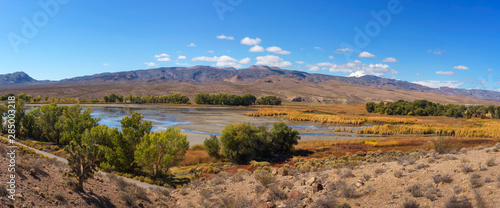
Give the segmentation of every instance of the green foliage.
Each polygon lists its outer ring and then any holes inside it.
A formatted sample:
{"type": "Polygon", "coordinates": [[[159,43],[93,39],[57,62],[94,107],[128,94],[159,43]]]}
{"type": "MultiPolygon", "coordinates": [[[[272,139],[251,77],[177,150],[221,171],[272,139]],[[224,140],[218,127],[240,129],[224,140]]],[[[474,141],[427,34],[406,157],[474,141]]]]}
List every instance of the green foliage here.
{"type": "Polygon", "coordinates": [[[280,122],[278,123],[274,123],[271,132],[270,137],[271,135],[271,152],[278,154],[284,155],[292,153],[294,146],[298,144],[298,140],[302,139],[301,138],[298,131],[296,130],[291,129],[293,128],[287,126],[284,122],[280,122]]]}
{"type": "Polygon", "coordinates": [[[68,144],[72,141],[80,142],[81,137],[85,131],[93,127],[97,126],[97,124],[100,119],[98,118],[92,118],[91,115],[92,109],[88,108],[82,112],[82,106],[78,105],[73,105],[69,106],[67,110],[63,114],[60,119],[60,122],[62,126],[63,132],[62,130],[61,135],[60,144],[68,144]]]}
{"type": "Polygon", "coordinates": [[[210,138],[206,138],[204,142],[205,149],[210,156],[219,159],[220,157],[220,153],[221,145],[219,140],[216,135],[211,135],[210,138]]]}
{"type": "Polygon", "coordinates": [[[151,95],[149,96],[145,96],[141,97],[134,95],[131,94],[125,97],[124,96],[120,96],[113,94],[109,95],[107,95],[103,98],[105,102],[109,102],[113,103],[117,102],[121,103],[128,102],[137,104],[146,103],[164,103],[181,104],[185,104],[189,103],[189,98],[186,96],[181,94],[177,94],[158,96],[151,95]]]}
{"type": "Polygon", "coordinates": [[[167,130],[160,132],[145,135],[141,143],[137,145],[137,151],[135,151],[135,158],[139,165],[152,169],[154,174],[157,176],[161,175],[164,168],[168,171],[169,168],[175,165],[182,160],[189,146],[186,135],[181,134],[179,129],[170,126],[167,130]]]}
{"type": "Polygon", "coordinates": [[[248,123],[235,123],[237,124],[232,124],[225,127],[220,138],[223,147],[222,150],[223,154],[229,159],[235,162],[247,162],[251,160],[258,159],[262,157],[267,153],[268,145],[270,142],[268,138],[268,132],[266,132],[266,128],[264,126],[258,127],[252,126],[248,123]]]}
{"type": "Polygon", "coordinates": [[[64,111],[66,111],[68,107],[64,106],[58,106],[54,103],[50,103],[52,104],[41,106],[40,109],[40,128],[42,132],[42,136],[45,140],[53,142],[59,144],[60,139],[63,131],[62,124],[60,121],[61,116],[63,115],[64,111]]]}
{"type": "Polygon", "coordinates": [[[460,117],[467,118],[476,117],[485,118],[488,112],[492,118],[500,118],[500,105],[496,108],[493,106],[483,107],[485,106],[474,106],[456,105],[450,104],[446,105],[435,103],[425,100],[415,100],[411,102],[400,100],[394,103],[390,102],[386,103],[381,102],[378,104],[371,102],[366,103],[365,107],[368,113],[376,113],[388,115],[398,115],[421,116],[443,116],[459,118],[460,117]]]}
{"type": "Polygon", "coordinates": [[[203,93],[195,95],[195,96],[194,100],[196,104],[222,105],[248,106],[254,104],[256,98],[255,96],[250,94],[246,94],[242,96],[229,94],[206,94],[203,93]]]}
{"type": "Polygon", "coordinates": [[[266,97],[262,97],[256,100],[256,104],[259,105],[281,105],[282,101],[281,99],[275,96],[264,96],[266,97]]]}
{"type": "Polygon", "coordinates": [[[24,136],[31,138],[40,138],[42,132],[40,126],[40,117],[41,115],[40,108],[34,108],[24,115],[22,119],[22,129],[24,136]]]}
{"type": "Polygon", "coordinates": [[[68,165],[70,168],[69,176],[77,178],[78,182],[77,188],[82,191],[83,189],[83,182],[92,177],[96,170],[99,161],[101,157],[102,152],[101,150],[92,138],[87,138],[78,143],[75,141],[71,141],[67,147],[66,145],[66,151],[71,155],[67,157],[68,165]]]}

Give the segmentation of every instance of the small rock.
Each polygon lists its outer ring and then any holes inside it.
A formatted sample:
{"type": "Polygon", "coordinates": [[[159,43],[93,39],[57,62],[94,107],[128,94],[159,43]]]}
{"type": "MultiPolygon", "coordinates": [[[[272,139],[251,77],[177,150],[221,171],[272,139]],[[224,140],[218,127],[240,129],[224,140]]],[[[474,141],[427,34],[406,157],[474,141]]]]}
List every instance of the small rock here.
{"type": "Polygon", "coordinates": [[[296,201],[301,200],[306,197],[305,194],[302,193],[296,190],[292,190],[291,192],[290,190],[289,197],[291,201],[296,201]]]}
{"type": "Polygon", "coordinates": [[[306,185],[310,185],[309,186],[316,182],[316,177],[314,177],[310,178],[310,179],[306,181],[306,185]]]}
{"type": "Polygon", "coordinates": [[[323,190],[323,188],[322,184],[318,183],[314,183],[312,186],[313,190],[313,193],[315,193],[319,191],[323,190]]]}

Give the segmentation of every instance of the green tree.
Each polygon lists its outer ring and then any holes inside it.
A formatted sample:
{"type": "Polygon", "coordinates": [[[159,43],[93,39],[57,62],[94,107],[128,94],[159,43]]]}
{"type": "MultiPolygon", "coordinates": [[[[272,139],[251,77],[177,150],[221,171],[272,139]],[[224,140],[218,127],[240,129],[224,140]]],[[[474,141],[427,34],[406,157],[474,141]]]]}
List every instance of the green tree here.
{"type": "Polygon", "coordinates": [[[40,139],[41,135],[41,131],[39,122],[41,114],[40,110],[39,108],[35,108],[26,113],[22,119],[22,128],[23,134],[27,137],[34,139],[40,139]]]}
{"type": "Polygon", "coordinates": [[[91,108],[87,108],[86,110],[82,111],[83,107],[77,104],[69,106],[67,110],[63,114],[60,119],[60,121],[62,124],[63,132],[62,130],[60,142],[62,144],[68,144],[72,141],[80,141],[82,135],[86,130],[96,126],[100,118],[92,118],[91,114],[92,110],[91,108]]]}
{"type": "Polygon", "coordinates": [[[181,134],[179,129],[170,126],[168,129],[164,131],[145,135],[141,143],[137,145],[137,150],[134,155],[138,164],[149,169],[153,170],[154,175],[158,177],[162,175],[162,170],[165,169],[168,173],[169,168],[175,165],[182,160],[189,146],[186,135],[181,134]]]}
{"type": "Polygon", "coordinates": [[[211,135],[210,138],[206,138],[203,144],[205,147],[205,149],[210,156],[219,159],[220,157],[220,153],[221,145],[219,140],[216,135],[211,135]]]}
{"type": "Polygon", "coordinates": [[[41,106],[40,109],[41,114],[40,121],[40,126],[42,134],[42,137],[48,141],[54,142],[58,144],[63,130],[62,125],[60,118],[63,114],[67,107],[63,106],[58,106],[54,103],[50,103],[52,104],[41,106]]]}
{"type": "Polygon", "coordinates": [[[268,132],[266,132],[266,128],[264,126],[258,127],[252,126],[248,123],[237,123],[226,126],[222,132],[220,139],[222,146],[222,153],[229,159],[235,162],[244,163],[252,160],[261,158],[266,155],[266,151],[269,146],[268,132]]]}
{"type": "Polygon", "coordinates": [[[372,113],[375,111],[375,105],[377,105],[373,102],[370,102],[366,103],[365,107],[367,111],[367,112],[372,113]]]}
{"type": "Polygon", "coordinates": [[[301,138],[298,131],[293,129],[294,128],[288,127],[284,122],[280,122],[278,123],[274,123],[270,133],[271,139],[271,146],[270,144],[271,151],[275,154],[285,155],[293,152],[294,146],[298,144],[298,140],[302,139],[301,138]]]}
{"type": "Polygon", "coordinates": [[[96,171],[96,169],[101,157],[102,151],[92,138],[82,140],[79,144],[75,141],[71,141],[67,147],[66,145],[66,152],[70,153],[67,158],[70,169],[68,176],[74,177],[78,179],[77,189],[83,192],[83,183],[88,179],[93,177],[93,175],[96,171]]]}

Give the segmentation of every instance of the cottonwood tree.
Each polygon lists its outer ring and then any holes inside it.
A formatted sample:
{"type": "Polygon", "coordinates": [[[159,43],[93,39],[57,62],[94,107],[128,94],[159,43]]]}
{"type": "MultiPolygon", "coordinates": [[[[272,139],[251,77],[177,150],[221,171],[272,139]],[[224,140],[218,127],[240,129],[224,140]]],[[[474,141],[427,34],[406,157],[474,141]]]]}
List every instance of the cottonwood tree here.
{"type": "Polygon", "coordinates": [[[75,177],[78,181],[76,189],[83,192],[83,184],[87,179],[92,178],[97,169],[96,169],[102,155],[102,151],[100,147],[96,144],[94,139],[85,137],[80,143],[75,141],[71,141],[68,146],[64,149],[69,153],[69,157],[67,157],[69,168],[70,166],[70,171],[66,176],[75,177]]]}
{"type": "Polygon", "coordinates": [[[261,158],[266,155],[266,151],[270,142],[266,128],[263,126],[258,127],[252,126],[248,123],[235,123],[237,124],[232,124],[225,127],[220,138],[221,143],[223,147],[222,150],[223,154],[229,159],[235,162],[244,163],[252,160],[261,158]]]}
{"type": "Polygon", "coordinates": [[[215,135],[211,135],[210,138],[206,138],[203,144],[205,148],[205,149],[209,155],[209,156],[214,157],[218,159],[220,158],[220,151],[221,147],[219,139],[215,135]]]}
{"type": "Polygon", "coordinates": [[[42,137],[46,140],[59,144],[61,136],[62,130],[63,132],[62,123],[60,122],[60,118],[63,114],[63,112],[68,108],[64,106],[58,106],[54,103],[50,103],[52,104],[40,106],[40,110],[41,114],[40,121],[40,128],[43,133],[42,137]]]}
{"type": "Polygon", "coordinates": [[[69,142],[74,141],[79,142],[85,130],[95,127],[100,119],[98,118],[92,118],[91,114],[92,110],[91,108],[87,108],[86,110],[82,111],[83,107],[77,104],[69,106],[65,111],[64,110],[59,122],[62,124],[62,129],[60,143],[64,144],[68,144],[69,142]]]}
{"type": "Polygon", "coordinates": [[[175,165],[182,160],[189,146],[186,135],[181,134],[179,129],[170,126],[168,129],[164,131],[145,135],[141,143],[137,145],[137,151],[135,151],[135,158],[138,164],[149,169],[153,170],[153,174],[158,177],[162,175],[162,170],[165,169],[167,173],[169,168],[175,165]]]}
{"type": "Polygon", "coordinates": [[[298,140],[302,139],[301,138],[298,131],[293,129],[294,128],[288,127],[284,122],[280,122],[278,123],[274,123],[270,133],[271,138],[271,142],[270,146],[271,150],[274,154],[277,154],[284,155],[292,153],[294,146],[298,144],[298,140]]]}

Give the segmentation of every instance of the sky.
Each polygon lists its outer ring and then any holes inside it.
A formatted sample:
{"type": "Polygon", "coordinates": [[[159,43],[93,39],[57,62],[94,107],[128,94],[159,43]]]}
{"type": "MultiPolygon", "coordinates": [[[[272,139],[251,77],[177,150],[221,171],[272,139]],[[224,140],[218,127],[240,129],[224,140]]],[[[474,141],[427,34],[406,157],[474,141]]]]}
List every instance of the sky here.
{"type": "Polygon", "coordinates": [[[125,71],[162,67],[206,65],[220,67],[246,68],[252,65],[265,65],[300,71],[345,76],[359,76],[370,75],[407,81],[433,87],[446,87],[473,89],[500,90],[500,25],[500,2],[495,1],[409,0],[323,0],[313,1],[285,0],[203,0],[156,0],[144,1],[116,0],[100,1],[48,0],[30,1],[0,0],[0,74],[22,71],[39,80],[56,80],[99,73],[125,71]]]}

